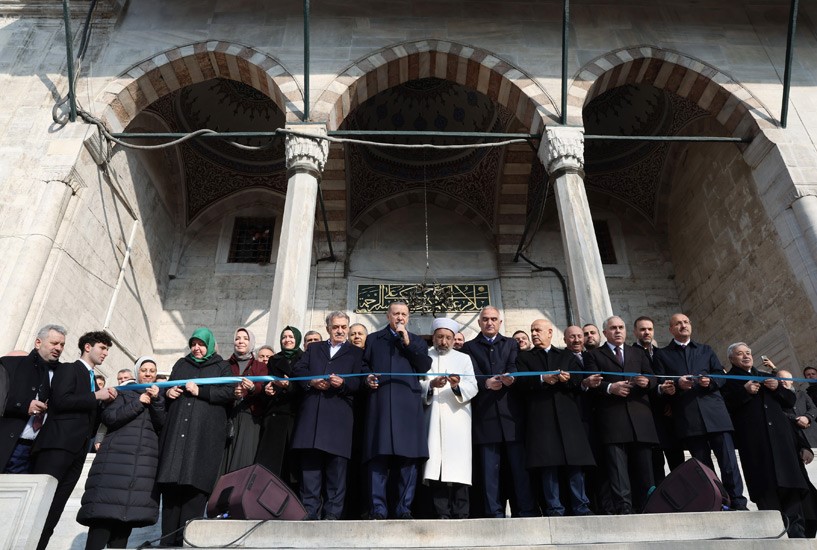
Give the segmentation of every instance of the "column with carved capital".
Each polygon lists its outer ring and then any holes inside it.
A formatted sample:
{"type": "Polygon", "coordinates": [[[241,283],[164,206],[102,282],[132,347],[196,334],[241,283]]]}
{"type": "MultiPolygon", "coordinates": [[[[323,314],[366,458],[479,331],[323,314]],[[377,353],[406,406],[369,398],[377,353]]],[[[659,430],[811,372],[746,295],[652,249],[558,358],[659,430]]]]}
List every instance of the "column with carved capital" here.
{"type": "Polygon", "coordinates": [[[301,135],[286,135],[287,190],[285,207],[281,227],[267,335],[267,340],[270,344],[277,343],[283,327],[290,325],[303,329],[305,325],[313,247],[313,237],[319,180],[328,155],[328,141],[315,138],[326,136],[325,124],[287,125],[288,130],[294,131],[301,135]]]}
{"type": "Polygon", "coordinates": [[[572,127],[547,127],[537,155],[545,166],[554,187],[572,297],[572,308],[577,324],[593,323],[599,324],[613,313],[584,184],[583,160],[584,152],[583,129],[572,127]]]}

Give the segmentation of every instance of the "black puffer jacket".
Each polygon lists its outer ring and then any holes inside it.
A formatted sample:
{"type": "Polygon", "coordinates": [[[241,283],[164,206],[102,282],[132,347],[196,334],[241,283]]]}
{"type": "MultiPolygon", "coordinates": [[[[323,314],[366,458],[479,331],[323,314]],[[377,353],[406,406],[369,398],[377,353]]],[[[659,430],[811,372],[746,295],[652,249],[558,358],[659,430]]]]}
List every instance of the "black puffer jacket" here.
{"type": "Polygon", "coordinates": [[[135,527],[155,524],[158,518],[159,498],[156,482],[159,453],[159,433],[165,421],[165,411],[164,400],[161,396],[146,406],[138,399],[145,390],[123,390],[102,412],[102,420],[108,430],[89,472],[77,519],[80,524],[89,525],[99,519],[111,519],[125,522],[135,527]]]}

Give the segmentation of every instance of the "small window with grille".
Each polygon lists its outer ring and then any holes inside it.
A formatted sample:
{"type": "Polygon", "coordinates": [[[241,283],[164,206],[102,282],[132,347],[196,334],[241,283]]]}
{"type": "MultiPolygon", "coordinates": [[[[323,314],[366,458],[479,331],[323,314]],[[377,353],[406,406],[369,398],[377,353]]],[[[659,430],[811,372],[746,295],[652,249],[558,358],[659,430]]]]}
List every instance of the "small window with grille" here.
{"type": "Polygon", "coordinates": [[[266,264],[271,261],[272,241],[274,226],[274,218],[249,217],[236,217],[234,224],[228,257],[228,263],[247,263],[266,264]]]}
{"type": "Polygon", "coordinates": [[[609,225],[606,220],[593,220],[593,223],[601,260],[603,265],[613,265],[618,264],[609,225]]]}

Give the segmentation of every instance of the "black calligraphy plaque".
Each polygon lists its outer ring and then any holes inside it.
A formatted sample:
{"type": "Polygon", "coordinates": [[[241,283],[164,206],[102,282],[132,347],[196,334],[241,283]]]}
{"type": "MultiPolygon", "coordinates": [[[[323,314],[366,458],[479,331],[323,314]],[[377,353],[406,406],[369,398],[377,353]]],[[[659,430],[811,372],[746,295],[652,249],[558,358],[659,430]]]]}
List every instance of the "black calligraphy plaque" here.
{"type": "Polygon", "coordinates": [[[488,284],[482,283],[470,283],[468,284],[361,284],[357,285],[357,294],[356,313],[385,313],[392,302],[397,301],[404,301],[408,303],[413,313],[432,313],[443,312],[454,313],[477,312],[490,303],[490,293],[488,284]]]}

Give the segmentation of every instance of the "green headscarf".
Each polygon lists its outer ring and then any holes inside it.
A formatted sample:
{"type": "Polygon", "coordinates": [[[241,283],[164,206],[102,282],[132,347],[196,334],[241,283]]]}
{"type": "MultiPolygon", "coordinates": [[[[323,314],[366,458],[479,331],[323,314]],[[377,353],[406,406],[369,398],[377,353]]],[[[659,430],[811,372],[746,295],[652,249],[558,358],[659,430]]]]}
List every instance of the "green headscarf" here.
{"type": "Polygon", "coordinates": [[[302,339],[302,335],[300,331],[296,328],[291,326],[286,326],[282,331],[279,337],[279,343],[281,346],[281,355],[289,359],[295,354],[299,352],[302,339]],[[295,347],[290,350],[283,349],[283,345],[281,343],[285,331],[290,330],[293,334],[295,339],[295,347]]]}
{"type": "Polygon", "coordinates": [[[195,363],[203,363],[215,354],[216,350],[216,340],[211,330],[205,327],[201,327],[195,330],[188,342],[188,346],[192,347],[192,343],[193,339],[198,339],[205,343],[207,350],[206,355],[200,359],[195,357],[191,354],[188,355],[195,363]]]}

